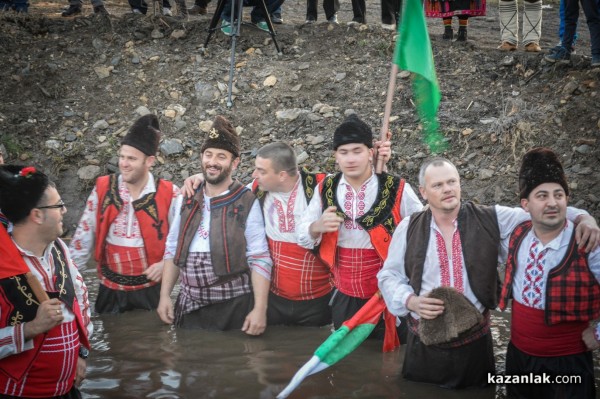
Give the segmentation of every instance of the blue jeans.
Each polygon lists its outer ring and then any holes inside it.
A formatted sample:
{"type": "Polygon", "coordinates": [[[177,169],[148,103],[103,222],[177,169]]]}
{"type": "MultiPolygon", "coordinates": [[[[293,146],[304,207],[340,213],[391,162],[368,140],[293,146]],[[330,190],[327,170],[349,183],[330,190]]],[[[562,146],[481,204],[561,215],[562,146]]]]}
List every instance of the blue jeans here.
{"type": "MultiPolygon", "coordinates": [[[[565,16],[566,0],[561,0],[560,3],[559,14],[560,18],[559,31],[559,37],[562,45],[565,26],[565,16]]],[[[577,40],[578,36],[577,32],[576,30],[574,37],[572,45],[572,47],[574,46],[577,40]]]]}
{"type": "MultiPolygon", "coordinates": [[[[259,0],[243,0],[243,6],[253,6],[251,13],[251,21],[254,23],[265,22],[265,17],[259,4],[259,0]]],[[[273,14],[283,3],[283,0],[265,0],[266,7],[269,14],[273,14]]],[[[226,0],[223,10],[221,14],[221,18],[226,21],[230,23],[231,15],[231,0],[226,0]]],[[[237,11],[238,10],[234,11],[234,15],[237,15],[237,11]]],[[[236,6],[238,0],[232,0],[236,2],[236,6]]]]}

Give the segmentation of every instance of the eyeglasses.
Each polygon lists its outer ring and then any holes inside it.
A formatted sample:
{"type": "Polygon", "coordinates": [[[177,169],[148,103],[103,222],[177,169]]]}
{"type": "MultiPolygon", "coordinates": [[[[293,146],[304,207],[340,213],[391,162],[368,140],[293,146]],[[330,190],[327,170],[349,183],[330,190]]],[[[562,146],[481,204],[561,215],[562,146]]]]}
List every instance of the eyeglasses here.
{"type": "Polygon", "coordinates": [[[35,207],[38,209],[56,209],[63,208],[66,206],[64,202],[61,200],[59,204],[45,206],[35,207]]]}

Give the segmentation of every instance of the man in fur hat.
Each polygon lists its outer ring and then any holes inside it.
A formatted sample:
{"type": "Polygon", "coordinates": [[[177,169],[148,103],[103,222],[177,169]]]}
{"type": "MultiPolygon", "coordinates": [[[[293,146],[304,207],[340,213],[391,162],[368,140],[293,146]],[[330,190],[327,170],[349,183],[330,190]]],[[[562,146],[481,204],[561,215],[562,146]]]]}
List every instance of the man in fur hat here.
{"type": "MultiPolygon", "coordinates": [[[[505,251],[500,244],[520,223],[529,219],[529,214],[522,209],[499,206],[484,206],[461,201],[460,177],[454,164],[443,158],[435,158],[424,162],[419,173],[419,189],[430,208],[404,219],[394,233],[390,248],[390,254],[378,276],[379,286],[390,312],[395,315],[407,317],[409,329],[402,374],[408,380],[435,384],[447,388],[483,387],[488,384],[488,373],[495,374],[492,338],[489,329],[489,311],[498,305],[499,285],[497,268],[499,260],[505,259],[505,251]],[[483,316],[479,325],[449,342],[428,346],[419,338],[419,319],[436,319],[446,311],[443,300],[428,296],[429,292],[440,286],[453,287],[468,299],[483,316]]],[[[586,243],[590,249],[596,245],[600,236],[600,230],[593,219],[583,211],[569,209],[569,219],[579,222],[577,239],[581,247],[586,243]]]]}
{"type": "Polygon", "coordinates": [[[210,330],[222,330],[240,329],[250,335],[261,335],[266,327],[266,313],[272,264],[266,239],[263,218],[259,203],[252,191],[232,178],[232,174],[239,164],[241,150],[238,136],[231,123],[221,116],[217,116],[201,147],[203,172],[206,180],[196,191],[193,197],[178,202],[180,209],[170,229],[165,256],[165,266],[158,313],[161,319],[166,323],[186,328],[198,328],[210,330]],[[181,274],[180,292],[174,309],[170,296],[176,282],[181,274]]]}
{"type": "Polygon", "coordinates": [[[93,330],[86,286],[70,256],[67,246],[60,239],[63,229],[63,218],[66,208],[53,182],[44,174],[31,167],[7,165],[0,167],[0,207],[13,225],[11,235],[0,225],[0,394],[1,398],[26,397],[35,397],[71,399],[81,397],[77,388],[85,376],[87,354],[89,347],[89,338],[93,330]]]}
{"type": "MultiPolygon", "coordinates": [[[[334,327],[338,329],[342,323],[353,316],[378,290],[376,276],[388,254],[388,248],[393,230],[402,218],[422,209],[422,204],[406,180],[386,173],[376,174],[374,168],[373,134],[369,126],[353,114],[346,118],[334,133],[333,146],[336,161],[341,171],[324,179],[316,189],[318,194],[313,197],[300,223],[298,230],[298,244],[309,249],[316,248],[320,257],[332,271],[336,289],[331,302],[334,327]]],[[[383,323],[380,323],[373,336],[383,337],[383,323]]],[[[387,324],[392,329],[395,325],[394,316],[387,314],[387,324]]]]}
{"type": "Polygon", "coordinates": [[[157,117],[150,114],[138,119],[123,139],[119,152],[119,173],[100,177],[88,199],[82,216],[70,246],[74,261],[82,269],[93,252],[96,263],[100,282],[95,308],[98,313],[119,313],[135,309],[153,310],[158,306],[165,245],[170,223],[176,212],[175,199],[179,194],[179,189],[169,181],[154,177],[150,170],[154,163],[161,133],[157,117]]]}
{"type": "Polygon", "coordinates": [[[589,253],[577,248],[575,226],[566,218],[569,188],[561,163],[555,153],[546,148],[537,148],[527,152],[523,158],[519,174],[519,188],[522,208],[531,216],[531,220],[519,225],[508,240],[508,260],[500,306],[503,310],[512,297],[511,336],[506,357],[506,375],[549,375],[551,382],[558,375],[580,376],[578,383],[539,384],[507,384],[508,397],[529,398],[595,398],[594,369],[591,351],[600,348],[600,323],[589,323],[600,318],[600,248],[589,253]]]}

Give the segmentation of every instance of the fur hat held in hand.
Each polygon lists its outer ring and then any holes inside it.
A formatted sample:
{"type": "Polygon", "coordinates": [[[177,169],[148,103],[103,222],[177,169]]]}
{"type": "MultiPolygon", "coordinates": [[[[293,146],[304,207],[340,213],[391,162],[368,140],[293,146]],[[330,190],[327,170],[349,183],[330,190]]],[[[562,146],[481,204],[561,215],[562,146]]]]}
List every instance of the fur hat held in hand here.
{"type": "Polygon", "coordinates": [[[121,143],[123,145],[128,145],[137,149],[148,156],[153,156],[157,154],[161,133],[157,116],[153,114],[148,114],[141,117],[132,125],[127,134],[123,139],[121,143]]]}
{"type": "Polygon", "coordinates": [[[205,136],[205,140],[201,148],[201,154],[208,148],[212,148],[225,150],[233,154],[234,158],[239,157],[241,152],[240,141],[236,131],[232,124],[228,120],[221,116],[217,115],[210,130],[205,136]]]}
{"type": "Polygon", "coordinates": [[[334,132],[333,141],[333,149],[336,150],[341,145],[358,143],[359,144],[364,144],[369,148],[373,148],[373,134],[371,128],[355,114],[350,114],[334,132]]]}
{"type": "Polygon", "coordinates": [[[535,148],[527,152],[523,157],[519,174],[519,190],[521,199],[527,198],[532,191],[538,186],[545,183],[556,183],[561,185],[567,195],[569,195],[569,189],[564,171],[561,163],[557,156],[550,148],[535,148]]]}
{"type": "Polygon", "coordinates": [[[455,340],[483,321],[483,316],[473,304],[461,293],[452,287],[438,287],[430,292],[428,296],[430,298],[440,299],[444,301],[444,311],[441,315],[434,319],[427,319],[421,318],[419,321],[418,333],[421,340],[425,345],[437,345],[447,343],[455,340]]]}

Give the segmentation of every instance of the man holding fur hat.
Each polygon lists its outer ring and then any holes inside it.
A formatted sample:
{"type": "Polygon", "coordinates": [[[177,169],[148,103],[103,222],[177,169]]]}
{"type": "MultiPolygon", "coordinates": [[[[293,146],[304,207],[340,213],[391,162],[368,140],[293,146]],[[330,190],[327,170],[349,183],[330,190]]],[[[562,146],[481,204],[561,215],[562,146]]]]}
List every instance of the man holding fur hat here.
{"type": "MultiPolygon", "coordinates": [[[[488,374],[495,374],[492,338],[490,332],[489,311],[498,305],[499,287],[497,266],[505,257],[501,242],[521,223],[529,219],[529,214],[520,208],[477,205],[471,202],[461,203],[460,177],[454,164],[443,158],[433,158],[422,165],[419,174],[420,193],[429,205],[429,209],[414,214],[402,221],[394,233],[390,248],[390,254],[378,276],[379,286],[390,312],[398,316],[407,316],[409,330],[402,374],[408,380],[435,384],[447,388],[483,387],[488,384],[488,374]],[[437,287],[453,287],[441,291],[437,287]]],[[[579,242],[588,244],[589,250],[596,245],[600,232],[594,220],[583,211],[569,209],[569,218],[580,222],[577,229],[579,242]]]]}
{"type": "Polygon", "coordinates": [[[162,276],[164,250],[170,223],[176,212],[175,199],[179,194],[179,188],[168,181],[154,177],[150,170],[155,161],[161,134],[157,117],[150,114],[141,117],[136,121],[122,141],[119,153],[119,174],[115,174],[99,177],[93,190],[87,200],[84,211],[70,246],[74,261],[80,268],[84,268],[93,251],[96,262],[100,283],[95,309],[99,313],[119,313],[135,309],[153,310],[159,303],[160,283],[162,276]]]}
{"type": "Polygon", "coordinates": [[[519,188],[522,208],[531,216],[531,220],[520,224],[514,231],[509,240],[507,266],[500,304],[502,310],[512,297],[511,330],[511,340],[507,348],[506,375],[549,375],[551,382],[558,375],[580,376],[578,383],[541,384],[507,384],[508,396],[522,398],[595,398],[594,369],[591,351],[600,348],[600,322],[590,326],[590,322],[600,318],[600,248],[588,253],[577,247],[575,227],[566,217],[569,189],[562,166],[556,154],[547,148],[535,148],[524,155],[519,174],[519,188]]]}
{"type": "MultiPolygon", "coordinates": [[[[388,254],[388,248],[393,230],[402,218],[422,209],[422,204],[408,183],[403,179],[386,173],[376,174],[373,166],[374,162],[373,135],[370,127],[353,113],[334,131],[333,146],[336,161],[341,171],[324,179],[317,187],[318,195],[314,195],[298,227],[298,244],[309,249],[316,248],[319,255],[332,271],[336,290],[331,301],[333,322],[336,329],[357,312],[378,290],[376,276],[388,254]]],[[[395,328],[395,318],[386,312],[386,325],[395,328]]],[[[374,336],[380,338],[383,334],[383,323],[379,324],[374,336]]]]}
{"type": "Polygon", "coordinates": [[[177,201],[179,211],[170,228],[165,255],[165,266],[158,313],[163,322],[185,328],[197,328],[221,331],[239,329],[250,335],[261,335],[266,327],[266,313],[272,265],[265,233],[263,217],[259,203],[251,190],[232,178],[232,173],[239,165],[241,149],[238,136],[232,124],[221,116],[217,116],[201,148],[203,169],[205,182],[199,186],[191,198],[177,201]],[[181,278],[180,292],[174,308],[170,296],[180,274],[181,278]]]}
{"type": "Polygon", "coordinates": [[[70,256],[67,246],[59,238],[63,232],[63,218],[66,208],[53,182],[44,174],[30,166],[0,165],[0,207],[13,226],[10,234],[0,225],[0,398],[24,397],[72,399],[81,397],[77,388],[85,377],[86,361],[93,326],[91,322],[87,288],[70,256]]]}

